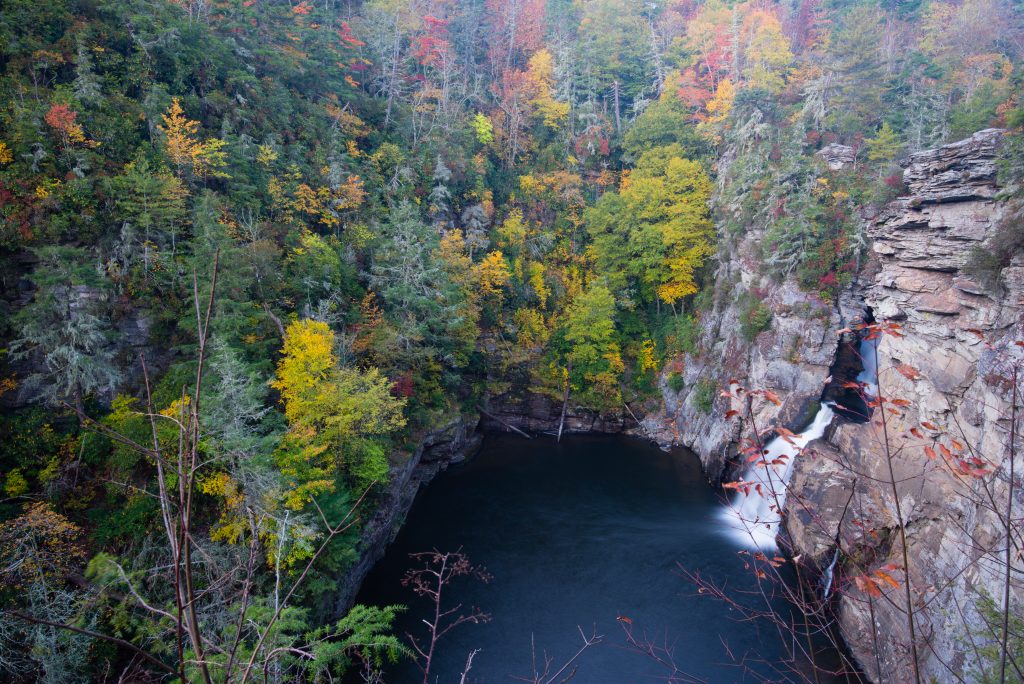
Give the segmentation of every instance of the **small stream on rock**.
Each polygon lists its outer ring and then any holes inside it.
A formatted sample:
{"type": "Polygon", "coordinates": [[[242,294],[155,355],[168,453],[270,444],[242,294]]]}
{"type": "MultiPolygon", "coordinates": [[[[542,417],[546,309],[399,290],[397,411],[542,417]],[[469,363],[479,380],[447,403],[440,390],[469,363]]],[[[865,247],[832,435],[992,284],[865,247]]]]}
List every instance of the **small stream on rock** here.
{"type": "MultiPolygon", "coordinates": [[[[397,623],[397,631],[424,634],[423,618],[432,615],[431,605],[417,599],[400,581],[414,552],[462,549],[473,563],[484,565],[494,578],[489,584],[461,577],[446,590],[445,605],[477,606],[494,616],[490,623],[461,625],[442,639],[430,681],[457,684],[469,651],[480,649],[466,682],[507,682],[532,675],[533,643],[538,664],[550,655],[556,671],[581,645],[579,628],[605,636],[603,643],[582,654],[574,681],[593,684],[664,681],[670,673],[651,660],[628,649],[619,617],[632,621],[634,633],[674,649],[675,662],[686,675],[673,681],[788,681],[793,677],[776,666],[787,654],[774,627],[766,622],[741,621],[742,613],[698,592],[693,582],[681,575],[680,567],[718,586],[726,586],[733,600],[765,609],[755,578],[737,553],[737,544],[721,533],[722,494],[705,480],[697,457],[686,450],[666,453],[640,441],[606,436],[573,436],[558,444],[550,438],[531,440],[492,433],[475,458],[442,474],[421,492],[397,539],[363,585],[358,601],[377,605],[399,603],[410,606],[397,623]]],[[[384,681],[395,683],[423,681],[412,662],[405,662],[389,668],[384,681]]],[[[781,599],[772,599],[772,609],[786,618],[793,608],[781,599]]],[[[819,654],[834,661],[836,653],[819,654]]]]}

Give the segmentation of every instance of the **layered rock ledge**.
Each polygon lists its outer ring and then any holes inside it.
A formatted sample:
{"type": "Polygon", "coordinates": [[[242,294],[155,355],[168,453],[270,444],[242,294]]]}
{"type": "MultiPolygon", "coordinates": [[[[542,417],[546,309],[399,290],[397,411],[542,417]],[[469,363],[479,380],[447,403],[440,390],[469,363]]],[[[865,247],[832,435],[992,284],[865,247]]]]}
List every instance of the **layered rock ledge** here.
{"type": "MultiPolygon", "coordinates": [[[[796,552],[820,559],[830,557],[837,540],[845,558],[841,569],[847,578],[872,572],[888,564],[901,587],[885,587],[882,598],[873,598],[851,586],[839,594],[841,632],[866,673],[876,681],[911,681],[910,636],[905,614],[903,554],[899,531],[905,530],[919,654],[924,681],[948,681],[978,669],[970,640],[987,631],[977,607],[983,594],[1002,603],[1006,538],[1003,517],[1009,492],[1010,368],[1022,360],[1022,349],[1013,342],[1023,339],[1024,264],[1015,263],[1001,273],[1007,289],[998,293],[987,291],[964,272],[973,247],[984,247],[997,231],[1006,208],[999,200],[995,162],[1002,130],[980,131],[966,140],[911,156],[903,177],[911,194],[896,201],[866,227],[873,244],[874,276],[863,285],[863,300],[881,324],[900,324],[899,334],[884,334],[878,349],[880,394],[908,402],[881,427],[877,408],[872,424],[839,423],[829,441],[810,445],[817,453],[797,461],[788,507],[787,526],[796,552]],[[993,473],[983,479],[964,474],[956,463],[971,452],[986,461],[993,473]],[[893,494],[889,469],[890,458],[897,485],[893,494]],[[953,440],[965,447],[961,455],[953,440]]],[[[1020,482],[1014,480],[1013,517],[1021,516],[1020,482]]],[[[1018,582],[1013,584],[1015,601],[1024,598],[1018,582]]],[[[1013,572],[1024,569],[1016,557],[1013,572]]]]}

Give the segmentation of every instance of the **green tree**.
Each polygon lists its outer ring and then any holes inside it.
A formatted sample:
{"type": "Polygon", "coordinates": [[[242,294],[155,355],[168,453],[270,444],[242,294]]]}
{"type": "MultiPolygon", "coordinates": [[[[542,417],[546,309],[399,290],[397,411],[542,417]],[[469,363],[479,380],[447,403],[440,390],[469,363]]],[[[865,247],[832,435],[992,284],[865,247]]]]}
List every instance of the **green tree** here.
{"type": "Polygon", "coordinates": [[[106,181],[105,188],[113,199],[113,217],[119,226],[120,234],[109,263],[115,278],[128,278],[137,269],[141,270],[141,277],[146,281],[157,271],[178,272],[171,266],[179,247],[179,234],[186,211],[187,191],[179,179],[166,169],[153,170],[145,156],[125,166],[122,173],[106,181]],[[162,253],[165,249],[169,253],[166,258],[162,253]]]}
{"type": "Polygon", "coordinates": [[[685,150],[685,156],[692,158],[702,158],[708,155],[710,151],[708,141],[698,134],[688,120],[689,113],[681,99],[673,92],[666,92],[662,97],[648,105],[643,112],[628,128],[623,139],[623,151],[627,160],[634,162],[644,153],[654,148],[678,144],[685,150]]]}
{"type": "Polygon", "coordinates": [[[664,302],[673,306],[684,297],[697,291],[696,272],[714,252],[714,234],[708,206],[712,190],[711,181],[700,163],[685,159],[679,144],[651,149],[642,155],[637,165],[622,182],[619,193],[608,193],[586,214],[585,222],[593,240],[591,248],[598,270],[617,291],[627,290],[635,293],[641,303],[664,302]]]}
{"type": "Polygon", "coordinates": [[[490,145],[494,140],[494,134],[493,125],[488,117],[482,113],[478,113],[471,119],[471,126],[477,140],[481,145],[486,146],[490,145]]]}
{"type": "Polygon", "coordinates": [[[615,328],[615,298],[605,285],[593,284],[574,299],[567,311],[563,333],[567,349],[565,355],[569,384],[578,398],[591,406],[606,408],[619,405],[621,396],[619,385],[624,368],[615,328]]]}
{"type": "Polygon", "coordinates": [[[287,274],[289,282],[297,284],[301,289],[303,302],[302,309],[303,316],[334,323],[341,320],[348,302],[358,297],[357,272],[353,263],[345,258],[338,239],[331,237],[326,238],[307,230],[300,235],[299,243],[287,258],[287,274]]]}
{"type": "Polygon", "coordinates": [[[610,106],[615,107],[615,92],[619,97],[619,115],[636,100],[654,79],[649,37],[650,27],[643,13],[644,5],[630,0],[596,0],[580,4],[581,10],[578,45],[584,88],[587,96],[594,99],[607,98],[611,94],[610,106]]]}
{"type": "Polygon", "coordinates": [[[111,330],[106,316],[98,310],[104,294],[96,263],[91,260],[84,249],[71,247],[43,247],[35,250],[39,263],[32,277],[38,289],[31,303],[16,316],[15,323],[20,334],[10,345],[11,357],[16,360],[31,360],[34,371],[24,378],[23,386],[31,400],[41,400],[53,406],[68,400],[82,411],[84,398],[94,392],[113,392],[121,379],[110,340],[111,330]]]}
{"type": "Polygon", "coordinates": [[[439,234],[423,221],[414,205],[406,202],[393,208],[381,228],[377,244],[373,250],[373,261],[370,271],[370,285],[384,301],[390,314],[389,319],[395,327],[405,364],[413,363],[425,356],[434,356],[440,351],[450,351],[452,329],[458,324],[456,290],[449,281],[439,258],[439,234]]]}
{"type": "Polygon", "coordinates": [[[297,510],[318,494],[334,491],[340,467],[361,487],[385,480],[388,472],[386,453],[377,438],[384,437],[406,424],[402,412],[405,401],[391,395],[391,382],[376,369],[361,370],[339,367],[334,350],[335,336],[326,323],[306,319],[293,322],[288,328],[273,387],[281,393],[289,429],[276,454],[278,466],[290,485],[285,495],[286,505],[297,510]]]}
{"type": "Polygon", "coordinates": [[[894,160],[899,153],[902,145],[898,135],[891,127],[888,122],[884,122],[874,137],[866,139],[865,142],[868,152],[868,160],[882,163],[883,165],[894,160]]]}
{"type": "Polygon", "coordinates": [[[884,110],[883,99],[891,82],[886,78],[885,67],[879,47],[885,44],[884,15],[873,3],[857,3],[841,16],[834,31],[827,58],[834,73],[831,87],[822,94],[822,107],[827,111],[825,119],[830,128],[850,137],[862,132],[878,119],[884,110]]]}

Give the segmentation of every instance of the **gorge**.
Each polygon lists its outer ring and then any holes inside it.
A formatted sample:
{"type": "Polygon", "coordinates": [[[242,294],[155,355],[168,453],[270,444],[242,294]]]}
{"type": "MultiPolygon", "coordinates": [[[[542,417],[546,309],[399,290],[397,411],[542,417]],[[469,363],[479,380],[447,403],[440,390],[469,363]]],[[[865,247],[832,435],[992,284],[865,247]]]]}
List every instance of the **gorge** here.
{"type": "MultiPolygon", "coordinates": [[[[970,495],[972,479],[930,460],[923,447],[939,441],[934,430],[925,441],[905,432],[916,425],[945,426],[954,441],[967,443],[1000,475],[991,482],[995,499],[1006,502],[1011,465],[1010,386],[999,384],[1000,365],[1020,358],[1022,292],[1015,264],[1007,267],[1007,291],[997,296],[985,291],[964,272],[972,246],[995,238],[1005,206],[997,200],[994,158],[1003,132],[992,129],[945,147],[911,156],[904,174],[910,193],[867,220],[873,256],[822,327],[797,331],[806,342],[796,365],[771,354],[790,329],[787,319],[777,320],[778,328],[749,346],[729,337],[715,341],[715,348],[729,350],[710,362],[694,358],[686,374],[715,373],[724,385],[729,375],[740,373],[751,387],[768,388],[784,398],[780,407],[760,398],[753,406],[758,424],[793,423],[801,402],[816,400],[827,378],[839,331],[857,321],[868,306],[882,324],[899,323],[898,333],[878,335],[879,384],[888,397],[910,398],[912,408],[888,428],[901,440],[895,458],[898,497],[903,505],[912,582],[925,589],[916,619],[923,646],[924,671],[941,681],[965,670],[963,644],[980,626],[981,617],[957,612],[961,601],[969,605],[980,592],[1003,597],[1006,568],[993,568],[996,540],[1007,533],[996,512],[1021,505],[1015,480],[1011,499],[996,509],[970,495]],[[728,366],[739,356],[745,367],[728,366]]],[[[894,497],[878,484],[887,481],[884,438],[877,424],[842,420],[806,448],[811,455],[794,460],[785,524],[793,552],[825,568],[839,552],[840,567],[850,555],[867,552],[873,566],[902,566],[901,545],[874,532],[899,528],[894,497]]],[[[838,619],[848,643],[871,679],[912,680],[905,616],[893,604],[842,592],[838,619]]],[[[666,404],[685,443],[691,443],[711,473],[723,472],[722,454],[736,435],[734,423],[721,420],[722,412],[704,418],[685,398],[668,396],[666,404]]],[[[795,294],[785,282],[768,297],[773,307],[789,306],[795,294]]],[[[737,315],[728,305],[715,312],[720,321],[737,315]]],[[[867,394],[877,390],[862,380],[867,394]]]]}
{"type": "Polygon", "coordinates": [[[357,682],[621,681],[1024,682],[1024,550],[1020,381],[1024,366],[1024,4],[1007,0],[0,0],[0,681],[262,684],[357,682]],[[467,609],[464,620],[439,640],[424,632],[467,609]],[[455,609],[430,607],[434,577],[455,609]]]}
{"type": "MultiPolygon", "coordinates": [[[[1010,344],[1021,336],[1021,291],[1014,266],[1009,267],[1008,292],[996,297],[984,292],[964,274],[969,244],[991,241],[1005,207],[996,198],[994,157],[1003,132],[991,129],[949,146],[910,157],[905,173],[910,193],[868,221],[874,255],[820,328],[805,329],[803,320],[793,320],[804,340],[821,340],[802,349],[805,358],[797,365],[766,353],[790,330],[786,319],[776,320],[777,328],[746,346],[735,337],[715,337],[714,349],[743,349],[718,356],[691,359],[692,374],[717,373],[724,388],[738,358],[749,364],[742,375],[783,397],[780,407],[761,399],[751,409],[762,428],[781,421],[801,433],[788,441],[778,437],[766,445],[766,462],[786,453],[782,464],[768,469],[748,463],[737,479],[761,485],[763,492],[738,493],[732,505],[711,516],[733,530],[728,536],[741,546],[775,551],[780,507],[784,507],[785,549],[826,575],[826,596],[838,585],[838,616],[843,635],[866,674],[875,681],[912,679],[904,616],[890,602],[858,600],[848,588],[858,569],[849,556],[868,552],[872,566],[901,565],[899,545],[879,537],[870,525],[893,528],[893,500],[885,493],[884,454],[879,429],[859,413],[878,411],[862,405],[832,407],[828,385],[833,387],[841,328],[869,319],[868,327],[900,322],[898,336],[861,328],[853,362],[855,394],[870,402],[881,390],[889,396],[914,397],[921,410],[893,424],[894,436],[922,422],[965,426],[953,438],[974,443],[996,469],[1008,468],[1008,432],[998,425],[1007,419],[1006,388],[992,387],[979,367],[995,367],[997,354],[1020,355],[1010,344]],[[898,370],[902,363],[920,371],[909,378],[898,370]],[[821,406],[809,416],[803,406],[821,406]]],[[[915,584],[934,587],[949,577],[956,582],[930,595],[915,620],[932,655],[923,657],[925,673],[942,680],[965,666],[952,663],[973,631],[982,629],[979,616],[950,619],[959,599],[985,591],[999,597],[1001,576],[971,539],[987,537],[997,550],[1001,524],[995,513],[964,493],[956,471],[930,464],[921,443],[903,446],[897,457],[898,487],[908,528],[908,552],[915,584]]],[[[712,478],[727,468],[723,456],[739,437],[721,409],[707,417],[664,385],[666,412],[646,416],[641,427],[627,430],[638,437],[658,436],[661,443],[689,445],[701,456],[705,472],[712,478]]],[[[484,417],[492,428],[502,430],[510,421],[525,430],[555,430],[558,405],[534,401],[530,411],[496,410],[502,419],[484,417]]],[[[629,417],[589,419],[584,416],[570,420],[570,432],[625,431],[629,417]]],[[[784,281],[766,298],[774,306],[791,306],[795,289],[784,281]]],[[[727,305],[713,314],[726,320],[738,314],[727,305]]],[[[1009,495],[996,479],[992,498],[1009,495]]]]}

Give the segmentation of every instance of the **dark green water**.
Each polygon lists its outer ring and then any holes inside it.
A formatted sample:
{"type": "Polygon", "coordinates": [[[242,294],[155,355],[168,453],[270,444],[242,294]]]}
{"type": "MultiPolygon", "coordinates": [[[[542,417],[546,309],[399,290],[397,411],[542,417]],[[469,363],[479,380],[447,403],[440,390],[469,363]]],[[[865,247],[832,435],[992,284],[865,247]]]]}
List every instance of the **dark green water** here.
{"type": "MultiPolygon", "coordinates": [[[[545,652],[560,664],[580,647],[579,627],[605,636],[604,643],[582,655],[574,682],[601,684],[664,681],[668,672],[627,647],[618,616],[631,618],[635,631],[674,648],[675,663],[691,677],[674,681],[736,682],[790,679],[771,664],[785,657],[776,629],[767,624],[739,620],[740,614],[697,592],[695,586],[680,574],[679,565],[731,590],[729,594],[763,608],[763,600],[742,596],[757,587],[733,544],[717,528],[716,516],[722,505],[718,494],[703,478],[697,458],[686,451],[669,455],[641,442],[607,437],[571,437],[558,444],[546,437],[532,441],[493,434],[473,461],[442,474],[419,496],[398,539],[365,583],[358,601],[373,604],[401,603],[411,606],[397,627],[421,635],[430,609],[399,584],[412,552],[462,549],[474,563],[485,565],[494,578],[488,585],[462,578],[449,588],[446,603],[478,606],[494,616],[490,624],[460,626],[441,642],[430,680],[456,684],[469,651],[479,648],[469,682],[510,682],[531,675],[531,639],[541,662],[545,652]]],[[[389,669],[386,681],[394,683],[422,681],[416,667],[408,663],[389,669]]],[[[785,613],[789,608],[779,600],[774,607],[785,613]]]]}

